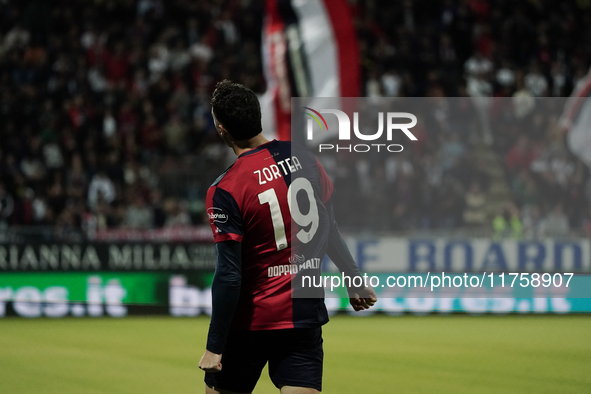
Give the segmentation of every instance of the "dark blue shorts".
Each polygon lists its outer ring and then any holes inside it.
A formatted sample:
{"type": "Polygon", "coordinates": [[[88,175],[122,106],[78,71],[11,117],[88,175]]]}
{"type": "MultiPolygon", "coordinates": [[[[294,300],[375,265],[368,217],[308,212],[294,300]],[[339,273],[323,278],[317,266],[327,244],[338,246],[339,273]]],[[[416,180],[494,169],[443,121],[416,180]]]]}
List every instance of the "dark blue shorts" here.
{"type": "Polygon", "coordinates": [[[225,351],[222,356],[222,371],[218,373],[205,373],[205,383],[211,388],[242,393],[249,393],[253,391],[264,367],[269,362],[269,375],[276,387],[289,386],[313,388],[320,391],[322,387],[323,349],[322,328],[318,328],[253,331],[230,331],[225,351]]]}

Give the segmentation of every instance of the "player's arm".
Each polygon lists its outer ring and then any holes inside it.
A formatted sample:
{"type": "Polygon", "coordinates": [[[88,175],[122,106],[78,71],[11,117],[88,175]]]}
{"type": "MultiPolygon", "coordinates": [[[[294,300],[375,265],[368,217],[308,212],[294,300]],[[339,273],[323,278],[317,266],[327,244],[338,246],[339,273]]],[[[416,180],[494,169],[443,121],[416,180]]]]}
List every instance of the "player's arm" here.
{"type": "Polygon", "coordinates": [[[334,187],[332,182],[326,173],[320,162],[316,160],[320,184],[321,199],[327,211],[329,218],[329,237],[327,249],[327,254],[339,269],[343,273],[351,277],[361,276],[359,269],[352,256],[341,235],[336,221],[334,215],[332,204],[332,198],[334,187]]]}
{"type": "Polygon", "coordinates": [[[327,250],[327,254],[337,267],[339,271],[352,278],[354,277],[361,276],[359,269],[350,252],[340,232],[334,216],[334,211],[330,199],[325,205],[328,213],[330,226],[327,250]]]}
{"type": "Polygon", "coordinates": [[[237,203],[230,193],[213,185],[208,192],[206,200],[209,219],[216,244],[217,259],[216,268],[212,285],[212,314],[207,341],[206,350],[199,364],[200,368],[207,372],[217,372],[222,369],[221,358],[226,342],[231,323],[239,301],[241,284],[242,267],[241,254],[241,244],[243,233],[241,220],[237,203]]]}
{"type": "Polygon", "coordinates": [[[240,297],[241,279],[241,243],[234,241],[224,241],[216,243],[217,261],[216,268],[212,285],[212,313],[207,340],[206,353],[199,364],[200,368],[208,372],[221,371],[221,355],[224,349],[232,320],[240,297]]]}
{"type": "MultiPolygon", "coordinates": [[[[330,226],[327,250],[327,254],[335,264],[340,271],[353,279],[354,277],[361,276],[359,269],[339,231],[337,223],[334,216],[331,199],[334,189],[332,182],[328,176],[320,163],[316,160],[319,175],[321,190],[321,199],[327,210],[329,217],[329,222],[330,226]]],[[[377,297],[374,291],[370,288],[361,287],[348,289],[351,304],[356,311],[367,309],[375,304],[377,297]]]]}
{"type": "MultiPolygon", "coordinates": [[[[339,230],[338,225],[334,217],[334,213],[331,201],[330,200],[325,203],[329,216],[330,229],[327,250],[327,254],[341,272],[352,279],[356,277],[361,277],[361,273],[348,248],[339,230]]],[[[356,311],[367,309],[372,306],[377,302],[377,297],[373,289],[369,287],[353,287],[348,289],[351,304],[356,311]]]]}
{"type": "Polygon", "coordinates": [[[212,286],[212,314],[207,342],[207,350],[217,354],[221,354],[225,346],[231,322],[237,306],[240,294],[241,282],[241,243],[234,241],[225,241],[216,244],[216,248],[218,260],[212,286]]]}

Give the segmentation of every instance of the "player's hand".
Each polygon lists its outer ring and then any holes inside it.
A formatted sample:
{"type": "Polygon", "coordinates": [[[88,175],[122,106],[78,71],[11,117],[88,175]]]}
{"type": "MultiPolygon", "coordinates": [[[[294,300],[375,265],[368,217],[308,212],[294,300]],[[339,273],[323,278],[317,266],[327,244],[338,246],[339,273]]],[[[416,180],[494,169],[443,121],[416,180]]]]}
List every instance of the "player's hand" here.
{"type": "Polygon", "coordinates": [[[373,306],[374,306],[377,301],[377,296],[374,290],[370,287],[366,287],[362,289],[354,290],[349,294],[350,300],[351,305],[355,311],[360,311],[368,309],[373,306]]]}
{"type": "Polygon", "coordinates": [[[206,350],[201,359],[199,363],[199,368],[204,371],[210,373],[214,373],[222,371],[222,366],[221,362],[222,356],[221,354],[216,354],[206,350]]]}

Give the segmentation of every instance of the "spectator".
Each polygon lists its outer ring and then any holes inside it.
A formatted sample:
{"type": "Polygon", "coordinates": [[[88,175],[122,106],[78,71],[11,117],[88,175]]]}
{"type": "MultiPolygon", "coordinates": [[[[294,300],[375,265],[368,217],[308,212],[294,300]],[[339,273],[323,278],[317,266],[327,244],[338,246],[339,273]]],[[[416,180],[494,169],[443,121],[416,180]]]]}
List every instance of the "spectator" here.
{"type": "Polygon", "coordinates": [[[206,64],[210,62],[214,56],[213,51],[207,43],[207,37],[202,37],[200,41],[196,43],[191,46],[190,51],[193,57],[198,60],[206,64]]]}
{"type": "Polygon", "coordinates": [[[534,179],[526,169],[524,169],[516,176],[514,178],[511,184],[512,190],[519,204],[523,206],[529,206],[534,205],[539,203],[539,193],[538,188],[534,179]]]}
{"type": "Polygon", "coordinates": [[[369,78],[366,83],[365,88],[367,97],[381,97],[383,96],[382,92],[382,88],[379,81],[378,76],[377,70],[373,70],[369,78]]]}
{"type": "Polygon", "coordinates": [[[164,202],[164,210],[166,214],[166,218],[165,227],[171,227],[186,226],[190,224],[190,217],[186,209],[186,205],[174,199],[170,198],[164,202]]]}
{"type": "Polygon", "coordinates": [[[435,191],[435,199],[436,203],[435,208],[437,223],[437,227],[447,229],[457,227],[461,222],[461,218],[464,207],[464,200],[461,191],[461,187],[455,179],[447,177],[435,191]]]}
{"type": "Polygon", "coordinates": [[[516,78],[515,73],[508,60],[503,58],[501,68],[499,68],[496,74],[496,82],[501,86],[505,88],[510,88],[514,87],[516,78]]]}
{"type": "Polygon", "coordinates": [[[466,152],[466,146],[461,142],[458,132],[453,132],[448,140],[444,141],[441,146],[439,154],[442,160],[441,164],[444,170],[448,170],[451,169],[455,160],[461,158],[466,152]]]}
{"type": "Polygon", "coordinates": [[[109,204],[115,200],[116,194],[115,188],[113,183],[107,176],[104,170],[101,169],[92,179],[89,186],[88,195],[88,203],[91,209],[96,207],[98,202],[101,201],[109,204]]]}
{"type": "Polygon", "coordinates": [[[479,183],[473,182],[465,197],[465,208],[463,214],[464,225],[473,226],[480,226],[485,224],[487,216],[486,213],[486,208],[487,200],[485,195],[482,191],[479,183]]]}
{"type": "Polygon", "coordinates": [[[88,81],[91,88],[93,92],[98,93],[102,93],[106,91],[108,86],[108,81],[104,74],[104,67],[102,63],[99,63],[89,68],[87,75],[88,81]]]}
{"type": "Polygon", "coordinates": [[[104,135],[107,139],[111,138],[115,136],[117,132],[117,123],[113,115],[113,111],[109,109],[104,112],[106,113],[105,114],[103,120],[103,131],[104,135]]]}
{"type": "Polygon", "coordinates": [[[564,147],[560,146],[550,146],[541,153],[531,165],[532,171],[539,173],[551,173],[556,182],[563,187],[564,187],[575,172],[575,165],[569,159],[564,147]]]}
{"type": "Polygon", "coordinates": [[[71,197],[79,198],[83,198],[86,192],[87,182],[87,176],[84,170],[81,156],[79,154],[75,154],[72,158],[70,168],[67,173],[66,182],[66,193],[71,197]]]}
{"type": "Polygon", "coordinates": [[[44,145],[43,150],[43,154],[45,165],[49,170],[54,170],[61,169],[64,164],[64,159],[62,151],[60,145],[55,141],[51,141],[44,145]]]}
{"type": "Polygon", "coordinates": [[[183,69],[189,65],[191,61],[191,57],[186,49],[184,44],[181,39],[177,39],[176,43],[174,44],[174,48],[170,51],[169,58],[170,67],[172,71],[178,71],[183,69]]]}
{"type": "Polygon", "coordinates": [[[30,32],[24,28],[20,22],[17,22],[15,26],[10,30],[8,32],[4,37],[2,49],[5,53],[13,49],[21,49],[26,47],[29,43],[31,36],[30,32]]]}
{"type": "Polygon", "coordinates": [[[551,72],[552,84],[552,96],[557,97],[561,97],[566,95],[565,89],[567,85],[567,74],[563,63],[558,61],[553,63],[551,72]]]}
{"type": "Polygon", "coordinates": [[[36,224],[42,224],[47,214],[47,210],[48,210],[46,202],[44,198],[37,196],[36,195],[32,203],[32,208],[33,218],[36,224]]]}
{"type": "Polygon", "coordinates": [[[144,198],[140,195],[134,195],[132,204],[127,208],[125,217],[125,221],[124,225],[129,228],[140,229],[147,229],[153,227],[154,215],[152,208],[146,204],[144,198]]]}
{"type": "Polygon", "coordinates": [[[77,214],[75,209],[73,205],[68,205],[61,212],[57,219],[55,227],[55,231],[57,236],[63,239],[69,240],[73,242],[78,242],[82,239],[82,235],[80,231],[81,227],[81,223],[80,219],[77,214]]]}
{"type": "Polygon", "coordinates": [[[385,96],[396,97],[400,96],[402,85],[402,79],[394,70],[390,70],[382,75],[381,80],[384,93],[385,96]]]}
{"type": "Polygon", "coordinates": [[[521,237],[523,229],[523,225],[519,216],[519,212],[516,206],[510,205],[505,207],[497,214],[493,220],[494,238],[496,239],[500,239],[509,237],[518,239],[521,237]]]}
{"type": "Polygon", "coordinates": [[[473,57],[467,60],[464,66],[464,69],[466,73],[468,92],[472,97],[490,96],[493,94],[492,85],[489,80],[491,72],[493,71],[493,63],[480,52],[476,52],[473,57]]]}
{"type": "Polygon", "coordinates": [[[521,136],[507,154],[505,159],[506,167],[510,174],[516,174],[523,170],[529,170],[531,164],[535,158],[535,152],[531,147],[527,137],[521,136]]]}
{"type": "Polygon", "coordinates": [[[162,202],[162,193],[158,190],[152,190],[150,196],[150,206],[152,207],[154,215],[154,221],[153,226],[157,228],[161,228],[165,225],[167,217],[162,202]]]}
{"type": "Polygon", "coordinates": [[[0,228],[2,224],[7,225],[9,219],[13,213],[14,209],[14,201],[11,195],[7,193],[2,183],[0,183],[0,228]]]}
{"type": "Polygon", "coordinates": [[[542,227],[541,231],[542,235],[549,237],[563,237],[567,235],[570,229],[569,220],[564,211],[562,204],[557,204],[546,216],[543,220],[541,227],[542,227]]]}
{"type": "Polygon", "coordinates": [[[161,144],[163,139],[163,134],[161,129],[154,115],[149,114],[145,122],[140,131],[140,142],[143,149],[148,153],[154,154],[159,153],[161,148],[161,144]]]}
{"type": "MultiPolygon", "coordinates": [[[[61,173],[55,173],[53,180],[48,187],[46,192],[47,198],[47,202],[52,212],[57,213],[61,213],[65,209],[66,205],[67,196],[64,189],[62,176],[61,173]]],[[[19,179],[17,176],[17,180],[19,179]]]]}
{"type": "Polygon", "coordinates": [[[21,164],[21,171],[29,181],[33,182],[37,182],[41,180],[45,175],[45,168],[42,162],[37,158],[27,155],[22,159],[21,164]]]}
{"type": "Polygon", "coordinates": [[[543,222],[539,206],[535,205],[530,205],[524,209],[523,218],[522,217],[524,238],[531,240],[540,239],[543,234],[543,222]]]}
{"type": "Polygon", "coordinates": [[[172,115],[168,123],[164,127],[164,138],[166,145],[167,149],[172,152],[182,153],[186,151],[186,142],[187,134],[188,130],[185,124],[183,123],[178,115],[172,115]]]}
{"type": "Polygon", "coordinates": [[[532,65],[532,66],[529,72],[525,77],[525,86],[533,96],[542,97],[547,95],[548,83],[544,75],[540,71],[539,65],[536,63],[532,65]]]}

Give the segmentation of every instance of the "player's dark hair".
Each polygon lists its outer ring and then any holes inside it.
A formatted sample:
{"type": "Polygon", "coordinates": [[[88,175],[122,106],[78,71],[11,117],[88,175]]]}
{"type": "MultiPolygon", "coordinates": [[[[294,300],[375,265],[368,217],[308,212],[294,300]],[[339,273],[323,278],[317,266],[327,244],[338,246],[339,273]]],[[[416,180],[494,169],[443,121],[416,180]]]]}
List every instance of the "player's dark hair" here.
{"type": "Polygon", "coordinates": [[[240,84],[232,82],[228,80],[223,80],[216,85],[216,88],[212,95],[211,104],[214,114],[218,121],[230,134],[235,140],[240,141],[247,140],[254,137],[262,131],[261,118],[261,113],[259,101],[253,91],[240,84]]]}

